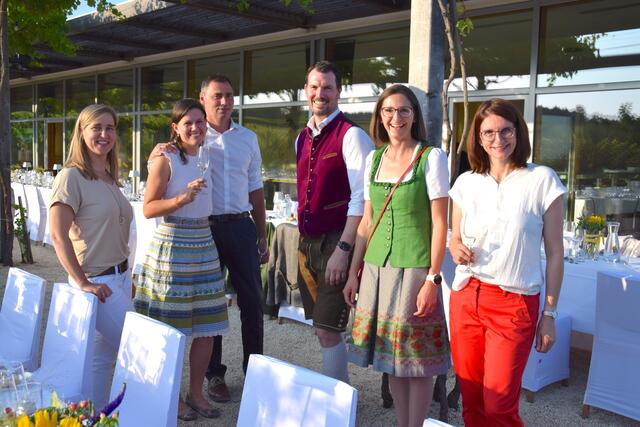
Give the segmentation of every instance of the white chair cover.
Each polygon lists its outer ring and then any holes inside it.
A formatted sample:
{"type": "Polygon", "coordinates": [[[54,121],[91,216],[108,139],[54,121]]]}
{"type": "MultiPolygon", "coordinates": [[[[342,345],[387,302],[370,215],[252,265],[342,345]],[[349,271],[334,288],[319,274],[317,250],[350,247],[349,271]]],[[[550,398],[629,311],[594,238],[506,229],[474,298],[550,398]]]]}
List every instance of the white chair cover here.
{"type": "Polygon", "coordinates": [[[147,252],[150,243],[154,235],[156,229],[162,218],[152,218],[148,219],[144,217],[143,210],[143,206],[142,202],[131,202],[134,213],[134,219],[131,230],[129,242],[130,250],[129,265],[133,266],[132,269],[132,274],[139,274],[147,252]]]}
{"type": "Polygon", "coordinates": [[[447,423],[437,420],[430,418],[429,418],[424,421],[423,426],[424,427],[453,427],[453,426],[447,423]]]}
{"type": "Polygon", "coordinates": [[[52,188],[39,187],[38,190],[40,194],[44,209],[43,213],[45,225],[44,230],[44,234],[42,242],[49,245],[53,245],[50,234],[49,217],[48,213],[49,211],[49,203],[51,198],[52,192],[52,188]]]}
{"type": "Polygon", "coordinates": [[[242,397],[237,425],[243,427],[325,427],[355,426],[357,398],[357,390],[347,384],[316,372],[263,355],[251,354],[249,361],[242,397]]]}
{"type": "Polygon", "coordinates": [[[114,399],[120,390],[122,383],[126,383],[126,390],[123,402],[118,409],[120,413],[119,420],[121,426],[176,426],[177,420],[179,393],[181,382],[184,351],[186,336],[174,328],[163,323],[134,312],[128,312],[126,315],[111,389],[110,400],[114,399]]]}
{"type": "Polygon", "coordinates": [[[36,186],[30,185],[25,185],[25,192],[27,200],[28,210],[28,215],[27,222],[30,238],[32,241],[41,242],[44,236],[46,221],[46,215],[43,221],[42,214],[42,208],[44,204],[36,186]]]}
{"type": "Polygon", "coordinates": [[[556,341],[550,351],[546,353],[540,353],[535,350],[535,339],[522,378],[522,388],[531,391],[536,392],[547,385],[570,377],[570,370],[569,366],[571,337],[571,317],[564,313],[559,313],[555,323],[556,327],[556,341]]]}
{"type": "Polygon", "coordinates": [[[588,380],[584,398],[584,404],[608,410],[636,420],[640,420],[640,343],[640,323],[638,315],[640,304],[640,275],[627,275],[608,272],[598,273],[596,307],[596,321],[593,348],[588,380]]]}
{"type": "Polygon", "coordinates": [[[0,315],[0,359],[7,361],[18,361],[22,363],[27,371],[34,371],[38,366],[39,338],[43,312],[42,307],[44,300],[46,281],[39,277],[17,268],[10,268],[8,274],[0,315]]]}
{"type": "Polygon", "coordinates": [[[67,284],[58,283],[54,284],[48,320],[44,339],[40,369],[34,372],[33,379],[56,391],[60,398],[73,401],[90,395],[92,388],[91,360],[93,356],[96,315],[98,299],[92,294],[78,289],[67,284]]]}

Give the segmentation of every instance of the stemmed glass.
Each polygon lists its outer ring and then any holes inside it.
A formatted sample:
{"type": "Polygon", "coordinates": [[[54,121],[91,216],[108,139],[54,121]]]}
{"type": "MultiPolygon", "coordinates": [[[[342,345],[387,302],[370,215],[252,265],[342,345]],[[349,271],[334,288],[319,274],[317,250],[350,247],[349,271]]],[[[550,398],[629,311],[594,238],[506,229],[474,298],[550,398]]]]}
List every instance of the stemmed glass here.
{"type": "Polygon", "coordinates": [[[571,252],[570,261],[577,263],[582,261],[582,249],[581,249],[584,237],[584,229],[575,227],[573,235],[571,238],[571,252]]]}
{"type": "MultiPolygon", "coordinates": [[[[463,223],[461,229],[461,236],[464,244],[473,252],[477,241],[477,237],[469,235],[469,226],[468,217],[466,214],[463,218],[463,223]]],[[[464,272],[468,273],[472,273],[471,266],[473,262],[469,261],[466,266],[464,272]]]]}
{"type": "Polygon", "coordinates": [[[197,159],[196,161],[196,165],[201,172],[203,179],[205,173],[209,166],[209,157],[208,148],[202,145],[200,145],[198,149],[197,159]]]}

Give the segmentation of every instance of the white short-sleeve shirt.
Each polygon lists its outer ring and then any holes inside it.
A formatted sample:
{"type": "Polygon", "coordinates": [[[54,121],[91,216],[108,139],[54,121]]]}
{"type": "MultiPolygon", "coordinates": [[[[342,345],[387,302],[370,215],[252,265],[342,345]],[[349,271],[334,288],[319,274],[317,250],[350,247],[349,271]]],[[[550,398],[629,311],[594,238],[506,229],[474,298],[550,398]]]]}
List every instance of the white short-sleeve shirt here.
{"type": "MultiPolygon", "coordinates": [[[[438,198],[447,197],[449,189],[449,174],[446,154],[439,148],[432,148],[428,155],[425,165],[425,178],[428,194],[431,201],[438,198]]],[[[370,200],[370,196],[369,192],[370,186],[370,182],[371,166],[374,152],[370,152],[366,159],[364,177],[364,200],[370,200]]],[[[385,182],[396,183],[398,178],[382,181],[377,179],[382,164],[382,160],[379,164],[378,172],[376,170],[376,182],[385,182]]],[[[413,168],[404,177],[403,182],[410,180],[413,175],[413,168]]],[[[412,161],[422,146],[417,145],[412,156],[412,161]]]]}
{"type": "Polygon", "coordinates": [[[465,287],[472,275],[484,282],[497,285],[509,292],[531,295],[539,293],[544,280],[541,259],[541,249],[543,225],[543,217],[550,205],[567,191],[554,171],[547,167],[529,163],[526,168],[516,169],[499,183],[488,174],[467,172],[458,177],[449,194],[454,203],[462,210],[461,233],[463,243],[469,246],[472,242],[475,261],[470,267],[472,272],[468,274],[466,265],[458,265],[452,286],[452,290],[459,290],[465,287]]]}

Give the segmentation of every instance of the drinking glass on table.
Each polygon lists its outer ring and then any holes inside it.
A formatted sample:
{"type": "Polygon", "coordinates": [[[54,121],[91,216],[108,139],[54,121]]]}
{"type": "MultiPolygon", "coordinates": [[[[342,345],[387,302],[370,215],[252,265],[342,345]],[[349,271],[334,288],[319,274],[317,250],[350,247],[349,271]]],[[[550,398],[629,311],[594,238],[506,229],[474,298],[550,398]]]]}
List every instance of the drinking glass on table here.
{"type": "Polygon", "coordinates": [[[18,388],[16,394],[16,413],[19,415],[24,413],[30,415],[34,413],[36,409],[42,407],[43,399],[43,392],[41,383],[30,381],[24,381],[23,386],[18,388]]]}
{"type": "Polygon", "coordinates": [[[570,261],[575,262],[573,263],[578,263],[583,261],[583,252],[582,247],[584,236],[584,229],[580,228],[575,228],[574,234],[571,240],[571,252],[570,261]]]}

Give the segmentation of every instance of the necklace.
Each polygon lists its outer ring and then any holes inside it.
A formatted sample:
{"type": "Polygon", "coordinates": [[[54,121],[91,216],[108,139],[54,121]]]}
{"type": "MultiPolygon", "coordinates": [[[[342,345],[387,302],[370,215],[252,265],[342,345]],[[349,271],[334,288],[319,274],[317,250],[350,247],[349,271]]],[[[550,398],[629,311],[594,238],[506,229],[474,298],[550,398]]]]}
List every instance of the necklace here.
{"type": "Polygon", "coordinates": [[[119,213],[119,224],[123,224],[124,222],[124,217],[122,207],[118,197],[117,196],[112,188],[112,184],[107,184],[104,180],[100,179],[101,182],[106,186],[110,193],[112,197],[116,203],[118,207],[119,213]]]}

